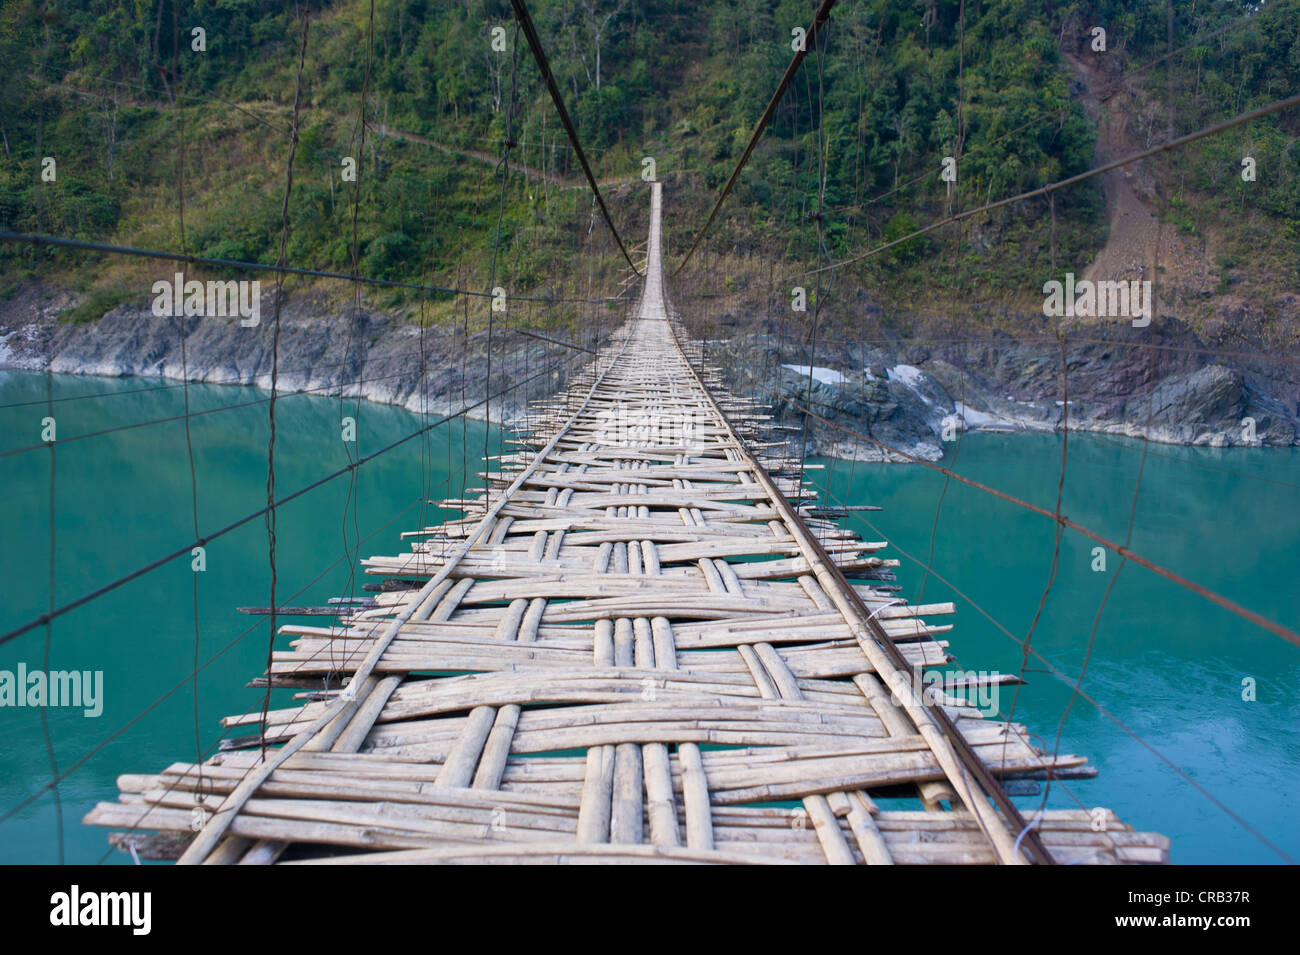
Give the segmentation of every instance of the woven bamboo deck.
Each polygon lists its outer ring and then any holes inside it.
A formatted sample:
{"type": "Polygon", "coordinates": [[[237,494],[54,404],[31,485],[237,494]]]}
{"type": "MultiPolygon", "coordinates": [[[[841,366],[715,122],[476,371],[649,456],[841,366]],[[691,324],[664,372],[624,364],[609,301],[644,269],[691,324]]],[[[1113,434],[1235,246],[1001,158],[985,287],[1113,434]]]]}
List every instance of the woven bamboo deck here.
{"type": "Polygon", "coordinates": [[[174,763],[155,775],[122,776],[120,802],[97,805],[86,822],[130,831],[113,835],[121,846],[187,863],[452,863],[661,862],[895,864],[1029,862],[1158,863],[1167,861],[1168,840],[1086,809],[1047,811],[1029,830],[995,780],[1087,775],[1091,770],[1078,755],[1051,756],[1029,744],[1025,727],[986,717],[955,694],[929,694],[917,679],[923,668],[945,664],[948,604],[909,606],[879,584],[896,562],[881,556],[883,547],[817,518],[791,462],[756,456],[764,409],[726,394],[714,371],[690,359],[663,295],[659,228],[661,197],[655,184],[644,292],[634,315],[584,373],[543,409],[542,425],[491,475],[482,497],[455,502],[464,519],[414,532],[412,553],[368,560],[369,573],[411,582],[327,626],[285,625],[293,645],[274,656],[273,685],[320,688],[329,676],[341,690],[306,693],[300,705],[269,713],[267,760],[261,760],[260,711],[225,721],[254,733],[202,764],[174,763]]]}

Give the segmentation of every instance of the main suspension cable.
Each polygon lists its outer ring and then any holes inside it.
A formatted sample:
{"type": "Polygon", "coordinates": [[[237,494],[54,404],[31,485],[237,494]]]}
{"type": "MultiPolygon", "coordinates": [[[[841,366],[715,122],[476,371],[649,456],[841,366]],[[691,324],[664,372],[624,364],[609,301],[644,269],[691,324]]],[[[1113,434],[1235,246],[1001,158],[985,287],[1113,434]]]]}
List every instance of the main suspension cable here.
{"type": "Polygon", "coordinates": [[[522,0],[511,0],[519,25],[528,42],[561,121],[569,138],[581,167],[606,222],[630,268],[638,275],[642,274],[631,258],[613,222],[568,112],[526,5],[522,0]]]}

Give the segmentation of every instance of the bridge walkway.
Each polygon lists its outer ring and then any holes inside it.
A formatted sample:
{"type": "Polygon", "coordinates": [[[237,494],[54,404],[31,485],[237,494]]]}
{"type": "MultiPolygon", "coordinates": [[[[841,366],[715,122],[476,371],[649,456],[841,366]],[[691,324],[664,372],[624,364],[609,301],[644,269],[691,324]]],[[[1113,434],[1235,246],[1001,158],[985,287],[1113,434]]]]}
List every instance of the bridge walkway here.
{"type": "Polygon", "coordinates": [[[1051,810],[1030,825],[1012,806],[1002,785],[1026,787],[1025,779],[1089,775],[1083,757],[1046,754],[1029,741],[1027,731],[964,699],[993,696],[1011,677],[973,674],[959,687],[922,676],[947,662],[948,603],[909,606],[885,584],[897,562],[881,555],[885,547],[821,519],[796,462],[755,454],[766,418],[762,408],[730,395],[680,334],[663,291],[660,186],[654,184],[644,290],[634,314],[583,374],[541,410],[537,429],[487,477],[479,496],[451,502],[463,518],[410,532],[411,553],[366,560],[367,572],[401,585],[345,612],[333,626],[286,625],[289,646],[274,653],[271,684],[302,690],[293,706],[269,711],[263,742],[261,711],[227,718],[227,728],[252,730],[201,765],[178,761],[155,774],[122,776],[120,802],[97,805],[86,821],[119,829],[118,844],[188,863],[579,862],[868,863],[1165,862],[1169,842],[1157,834],[1135,832],[1104,810],[1051,810]]]}

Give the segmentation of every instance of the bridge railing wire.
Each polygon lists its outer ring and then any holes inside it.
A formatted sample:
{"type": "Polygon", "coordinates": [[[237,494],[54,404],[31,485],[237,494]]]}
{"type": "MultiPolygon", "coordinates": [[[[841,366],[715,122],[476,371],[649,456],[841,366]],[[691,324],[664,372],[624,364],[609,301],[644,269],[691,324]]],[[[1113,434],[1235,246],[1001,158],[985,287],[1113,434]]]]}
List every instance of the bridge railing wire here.
{"type": "MultiPolygon", "coordinates": [[[[1056,663],[1011,630],[977,600],[963,590],[933,562],[910,553],[860,511],[849,511],[849,520],[858,520],[879,540],[886,542],[891,549],[922,571],[927,572],[978,613],[1006,637],[1041,663],[1047,673],[1062,683],[1101,715],[1172,770],[1177,776],[1266,847],[1286,861],[1293,862],[1289,855],[1230,807],[1199,783],[1157,747],[1084,690],[1080,681],[1072,679],[1058,667],[1056,663]]],[[[827,485],[822,492],[832,503],[843,505],[843,501],[827,485]]],[[[1048,772],[1048,781],[1056,785],[1062,785],[1062,780],[1048,772]]],[[[1010,724],[1013,718],[998,711],[1000,716],[1010,724]]],[[[1059,738],[1057,748],[1052,754],[1054,760],[1059,754],[1059,738]]],[[[1023,673],[1017,678],[1023,681],[1023,673]]]]}
{"type": "MultiPolygon", "coordinates": [[[[957,117],[956,140],[953,150],[954,161],[959,165],[962,160],[966,134],[965,123],[965,2],[962,0],[959,10],[959,24],[960,44],[955,112],[957,117]]],[[[955,335],[958,319],[959,298],[957,293],[960,279],[961,247],[964,230],[959,228],[953,237],[953,254],[950,272],[953,295],[949,308],[949,321],[955,335]]],[[[950,484],[946,477],[936,500],[931,526],[928,560],[932,563],[939,533],[942,509],[950,484]]],[[[959,209],[962,194],[960,180],[949,183],[947,210],[959,209]]],[[[964,408],[966,395],[965,360],[958,364],[958,399],[964,408]]],[[[922,576],[916,599],[919,604],[923,602],[925,590],[929,577],[928,573],[922,576]]],[[[962,433],[957,433],[953,453],[954,460],[960,455],[962,444],[962,433]]],[[[1064,474],[1064,458],[1062,464],[1062,481],[1064,474]]]]}
{"type": "Polygon", "coordinates": [[[1142,555],[1122,544],[1110,539],[1064,515],[1057,516],[1054,512],[972,479],[820,415],[786,396],[784,400],[799,407],[824,426],[843,432],[859,440],[867,442],[899,458],[938,472],[983,492],[1047,518],[1079,533],[1120,556],[1125,558],[1295,645],[1300,646],[1300,633],[1266,618],[1142,555]]]}
{"type": "MultiPolygon", "coordinates": [[[[186,130],[183,106],[186,94],[185,77],[179,69],[180,29],[178,8],[173,5],[172,18],[173,40],[173,75],[175,79],[175,94],[173,110],[177,132],[178,148],[175,154],[176,178],[177,224],[179,247],[182,252],[189,252],[185,225],[186,185],[186,130]]],[[[198,479],[195,461],[191,415],[186,318],[182,315],[176,317],[177,335],[181,353],[186,450],[190,481],[191,527],[196,538],[201,534],[198,507],[198,479]]],[[[193,633],[191,697],[191,720],[196,758],[202,758],[202,732],[200,716],[200,689],[198,672],[201,650],[201,625],[199,595],[199,574],[191,573],[191,610],[193,633]]],[[[198,791],[203,793],[205,780],[200,769],[198,791]]]]}
{"type": "MultiPolygon", "coordinates": [[[[52,610],[0,635],[1,646],[31,630],[41,626],[182,556],[187,556],[193,547],[202,546],[268,513],[269,505],[258,509],[167,554],[80,597],[62,604],[52,610]]],[[[399,447],[444,423],[465,417],[467,413],[480,407],[490,400],[496,400],[516,389],[550,374],[546,369],[495,393],[475,401],[372,452],[356,459],[353,463],[337,469],[291,493],[276,498],[272,504],[277,508],[399,447]]]]}
{"type": "MultiPolygon", "coordinates": [[[[352,276],[352,303],[343,355],[346,362],[352,353],[362,306],[362,286],[356,280],[360,273],[359,239],[358,230],[362,188],[367,169],[365,152],[366,134],[369,127],[367,111],[374,56],[374,0],[370,0],[368,6],[364,68],[356,119],[351,137],[350,146],[357,162],[352,188],[349,252],[352,276]]],[[[349,524],[353,525],[358,546],[360,536],[358,516],[357,472],[353,470],[349,475],[348,487],[341,511],[340,523],[342,550],[347,566],[347,579],[341,595],[349,607],[353,599],[359,553],[353,551],[349,535],[349,524]]],[[[360,454],[364,429],[360,428],[362,395],[364,390],[365,362],[358,361],[352,420],[356,428],[353,441],[343,441],[343,447],[349,463],[360,454]]],[[[341,433],[348,417],[345,413],[344,388],[339,388],[338,421],[341,433]]],[[[269,669],[266,699],[268,708],[272,683],[269,669]]],[[[426,435],[421,435],[421,456],[422,462],[426,435]]],[[[335,641],[331,638],[329,646],[332,659],[335,641]]],[[[265,721],[262,726],[263,740],[268,732],[265,721]]],[[[421,294],[420,300],[422,312],[425,298],[421,294]]],[[[423,344],[423,328],[421,328],[421,348],[423,344]]]]}
{"type": "MultiPolygon", "coordinates": [[[[4,811],[0,816],[1,825],[38,800],[54,786],[65,781],[113,742],[137,724],[170,698],[192,684],[195,674],[203,672],[268,622],[268,617],[260,616],[230,641],[221,647],[182,679],[160,695],[115,730],[107,734],[65,767],[59,775],[4,811]]],[[[342,563],[343,557],[335,559],[296,592],[287,598],[291,601],[298,599],[342,563]]],[[[369,534],[365,539],[369,540],[383,532],[405,516],[421,502],[415,500],[369,534]]]]}

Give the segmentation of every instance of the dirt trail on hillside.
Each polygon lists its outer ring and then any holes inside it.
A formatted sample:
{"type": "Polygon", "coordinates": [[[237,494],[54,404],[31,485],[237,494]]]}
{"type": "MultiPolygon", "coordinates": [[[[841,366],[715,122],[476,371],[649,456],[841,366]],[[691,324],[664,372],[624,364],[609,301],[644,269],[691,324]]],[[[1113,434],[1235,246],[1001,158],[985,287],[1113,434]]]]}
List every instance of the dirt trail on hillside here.
{"type": "MultiPolygon", "coordinates": [[[[1144,160],[1105,172],[1100,177],[1109,220],[1106,243],[1079,277],[1094,280],[1154,280],[1157,257],[1161,267],[1160,284],[1183,292],[1198,293],[1215,279],[1213,265],[1202,250],[1186,244],[1171,223],[1160,224],[1142,197],[1152,198],[1157,186],[1144,160]]],[[[1129,129],[1137,109],[1125,84],[1109,82],[1091,54],[1065,54],[1065,58],[1085,88],[1080,99],[1086,114],[1097,126],[1094,165],[1107,162],[1141,150],[1146,144],[1139,142],[1129,129]]]]}
{"type": "MultiPolygon", "coordinates": [[[[469,158],[494,167],[500,163],[500,157],[483,151],[450,146],[417,134],[380,124],[372,129],[382,137],[393,138],[428,146],[447,154],[469,158]]],[[[586,178],[574,178],[540,170],[512,159],[511,168],[528,178],[542,180],[563,189],[587,187],[586,178]]],[[[162,111],[167,107],[157,102],[135,98],[124,94],[114,94],[111,98],[119,104],[162,111]]],[[[189,93],[190,98],[218,102],[240,111],[262,123],[268,123],[267,119],[252,108],[215,97],[204,97],[189,93]]],[[[52,87],[62,89],[79,96],[95,98],[106,98],[106,94],[77,88],[66,81],[46,84],[52,87]]],[[[637,176],[599,178],[596,183],[603,188],[636,181],[637,176]]],[[[28,78],[35,83],[47,82],[37,75],[29,74],[28,78]]],[[[272,105],[269,112],[286,112],[283,107],[272,105]]],[[[258,107],[265,109],[267,104],[258,103],[258,107]]]]}
{"type": "MultiPolygon", "coordinates": [[[[386,125],[381,125],[375,130],[382,136],[399,139],[431,147],[448,154],[470,158],[495,167],[500,161],[500,157],[481,151],[449,146],[420,135],[392,128],[386,125]]],[[[542,179],[559,188],[587,188],[586,180],[563,177],[551,172],[544,173],[536,168],[512,160],[511,169],[522,173],[526,178],[542,179]]],[[[612,177],[597,180],[598,185],[603,188],[637,180],[636,176],[628,177],[612,177]]]]}

